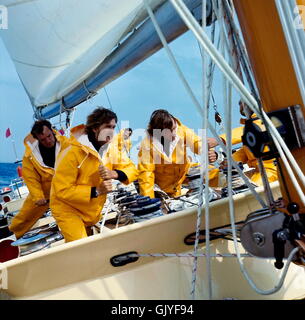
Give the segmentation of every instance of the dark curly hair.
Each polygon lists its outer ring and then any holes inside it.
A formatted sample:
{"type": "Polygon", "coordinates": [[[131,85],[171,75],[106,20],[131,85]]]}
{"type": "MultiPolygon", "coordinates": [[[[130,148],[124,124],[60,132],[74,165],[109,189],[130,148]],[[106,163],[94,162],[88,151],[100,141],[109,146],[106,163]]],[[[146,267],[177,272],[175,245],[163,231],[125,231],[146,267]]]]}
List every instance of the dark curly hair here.
{"type": "Polygon", "coordinates": [[[117,115],[112,111],[108,109],[101,107],[97,107],[92,113],[88,115],[86,125],[86,129],[85,129],[87,134],[92,132],[92,130],[97,128],[101,126],[102,124],[107,123],[114,119],[117,123],[117,115]]]}
{"type": "Polygon", "coordinates": [[[31,131],[32,136],[37,139],[37,135],[43,133],[43,127],[45,126],[51,130],[52,130],[52,126],[50,122],[47,120],[37,120],[33,125],[31,131]]]}
{"type": "Polygon", "coordinates": [[[153,136],[153,130],[158,129],[162,130],[167,129],[172,129],[174,124],[174,116],[170,114],[167,110],[162,109],[158,109],[153,112],[150,118],[150,120],[148,126],[147,131],[149,135],[153,136]]]}

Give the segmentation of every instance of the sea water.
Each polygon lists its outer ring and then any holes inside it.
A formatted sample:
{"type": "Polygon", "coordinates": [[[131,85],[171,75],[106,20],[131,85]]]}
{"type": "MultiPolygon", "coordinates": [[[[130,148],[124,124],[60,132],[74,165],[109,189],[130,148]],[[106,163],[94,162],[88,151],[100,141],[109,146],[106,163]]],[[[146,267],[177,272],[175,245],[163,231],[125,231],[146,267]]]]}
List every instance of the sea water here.
{"type": "Polygon", "coordinates": [[[18,178],[17,167],[21,164],[9,163],[0,163],[0,189],[4,187],[9,186],[12,180],[18,178]]]}

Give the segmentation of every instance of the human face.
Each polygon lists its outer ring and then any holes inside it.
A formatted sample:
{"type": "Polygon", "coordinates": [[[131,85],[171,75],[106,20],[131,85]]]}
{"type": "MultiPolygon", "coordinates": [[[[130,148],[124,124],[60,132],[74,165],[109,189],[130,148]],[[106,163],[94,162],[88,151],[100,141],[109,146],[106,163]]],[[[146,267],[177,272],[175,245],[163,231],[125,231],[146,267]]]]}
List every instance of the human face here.
{"type": "Polygon", "coordinates": [[[93,129],[94,134],[95,132],[95,137],[97,141],[98,141],[102,144],[109,143],[112,139],[114,134],[114,130],[116,126],[116,122],[115,119],[113,119],[107,123],[102,124],[101,126],[95,129],[93,129]]]}
{"type": "Polygon", "coordinates": [[[176,137],[177,133],[177,124],[175,120],[173,118],[173,125],[171,129],[166,129],[162,130],[164,131],[164,138],[168,141],[174,141],[176,137]]]}
{"type": "Polygon", "coordinates": [[[253,112],[244,102],[240,101],[239,104],[240,109],[240,113],[242,116],[247,117],[247,113],[248,113],[250,117],[253,113],[253,112]]]}
{"type": "Polygon", "coordinates": [[[131,132],[129,130],[125,130],[123,136],[126,141],[131,135],[131,132]]]}
{"type": "Polygon", "coordinates": [[[43,132],[40,134],[36,134],[36,136],[40,144],[47,148],[53,148],[56,142],[55,136],[52,130],[50,130],[47,126],[43,126],[43,132]]]}

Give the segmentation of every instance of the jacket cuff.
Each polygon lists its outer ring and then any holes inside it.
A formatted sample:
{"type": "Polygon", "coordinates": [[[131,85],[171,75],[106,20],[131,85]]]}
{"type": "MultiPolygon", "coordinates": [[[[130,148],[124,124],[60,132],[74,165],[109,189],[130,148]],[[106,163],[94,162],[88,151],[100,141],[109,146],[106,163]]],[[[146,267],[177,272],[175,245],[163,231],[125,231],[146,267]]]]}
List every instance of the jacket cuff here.
{"type": "Polygon", "coordinates": [[[119,177],[115,180],[119,180],[121,182],[128,180],[128,178],[126,174],[122,171],[118,170],[113,170],[117,172],[118,176],[119,177]]]}
{"type": "Polygon", "coordinates": [[[91,187],[91,191],[90,198],[97,198],[97,194],[96,187],[91,187]]]}

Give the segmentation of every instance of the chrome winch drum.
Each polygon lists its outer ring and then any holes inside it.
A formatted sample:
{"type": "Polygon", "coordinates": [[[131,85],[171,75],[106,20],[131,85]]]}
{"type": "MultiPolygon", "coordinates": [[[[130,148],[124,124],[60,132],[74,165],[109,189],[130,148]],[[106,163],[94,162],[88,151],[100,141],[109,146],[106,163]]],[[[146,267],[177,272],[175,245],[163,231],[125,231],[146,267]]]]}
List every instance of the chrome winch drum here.
{"type": "MultiPolygon", "coordinates": [[[[285,220],[288,218],[285,214],[279,211],[271,211],[267,208],[264,208],[249,214],[244,224],[241,229],[240,236],[241,242],[244,248],[251,254],[258,257],[267,258],[275,258],[275,245],[274,236],[276,232],[281,237],[281,232],[285,233],[285,220]]],[[[292,250],[296,247],[295,246],[292,241],[284,239],[283,244],[283,258],[287,258],[292,250]]]]}

